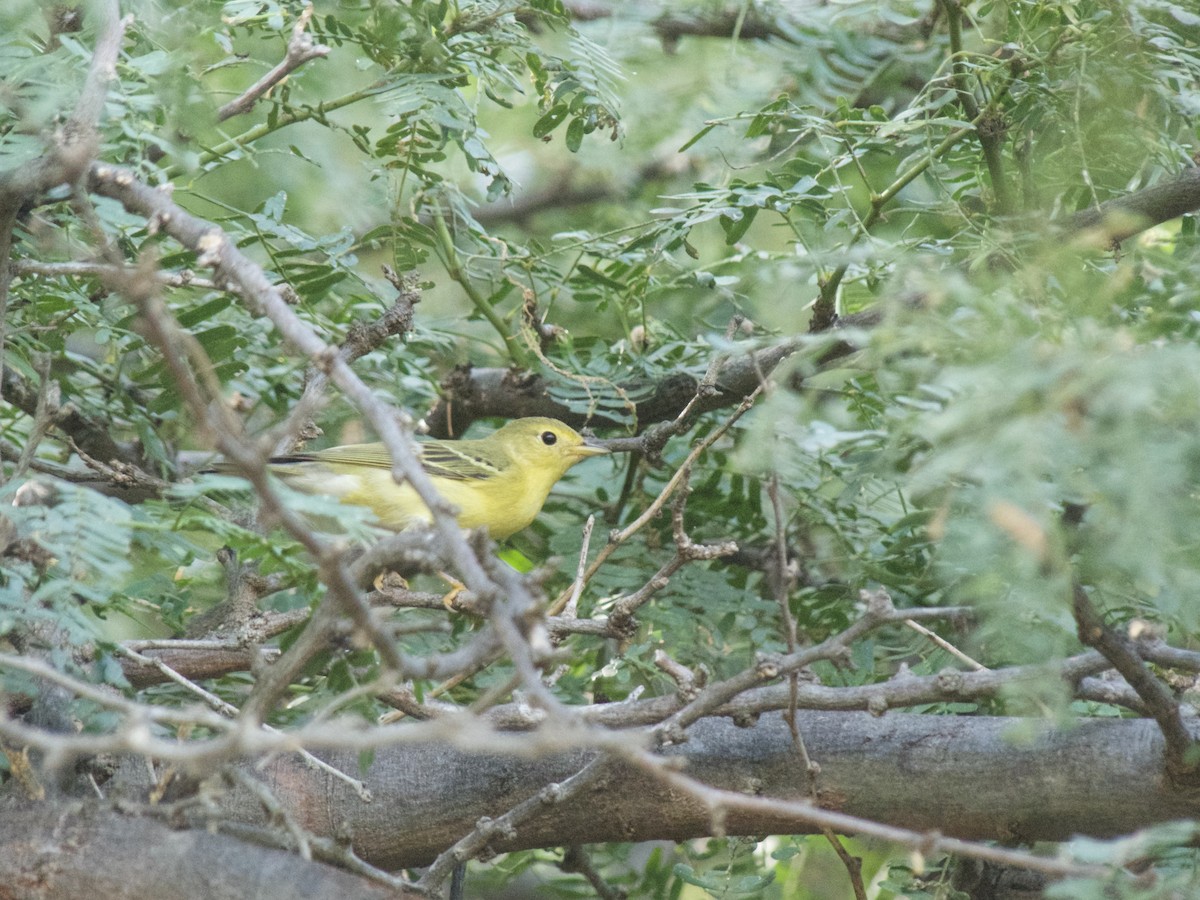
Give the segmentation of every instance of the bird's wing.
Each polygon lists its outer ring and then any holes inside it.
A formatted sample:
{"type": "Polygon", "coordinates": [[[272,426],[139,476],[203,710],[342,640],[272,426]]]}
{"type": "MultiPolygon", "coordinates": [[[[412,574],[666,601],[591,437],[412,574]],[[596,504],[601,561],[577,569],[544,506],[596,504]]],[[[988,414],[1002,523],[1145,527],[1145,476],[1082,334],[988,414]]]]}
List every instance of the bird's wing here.
{"type": "Polygon", "coordinates": [[[422,465],[430,475],[456,481],[483,480],[495,477],[501,471],[494,461],[474,446],[475,442],[459,441],[452,444],[435,441],[427,441],[418,445],[422,465]]]}
{"type": "Polygon", "coordinates": [[[325,463],[336,465],[359,466],[369,468],[391,468],[391,459],[383,443],[367,443],[340,446],[316,451],[301,452],[275,457],[269,461],[273,464],[314,463],[325,463]]]}
{"type": "MultiPolygon", "coordinates": [[[[500,470],[492,460],[472,446],[474,442],[462,441],[451,443],[436,441],[426,441],[417,444],[421,464],[431,476],[456,481],[487,479],[499,474],[500,470]]],[[[340,446],[307,453],[299,453],[272,459],[272,463],[284,464],[302,462],[315,462],[339,465],[391,469],[392,461],[385,445],[381,443],[367,443],[340,446]]]]}

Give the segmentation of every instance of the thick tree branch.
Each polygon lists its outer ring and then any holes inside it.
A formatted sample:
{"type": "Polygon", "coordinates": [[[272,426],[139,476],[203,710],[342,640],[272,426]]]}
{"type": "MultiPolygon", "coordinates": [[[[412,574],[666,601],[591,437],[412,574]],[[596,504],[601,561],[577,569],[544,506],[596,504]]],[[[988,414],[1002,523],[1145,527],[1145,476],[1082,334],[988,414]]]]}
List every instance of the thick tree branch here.
{"type": "MultiPolygon", "coordinates": [[[[701,378],[685,372],[674,373],[655,383],[633,382],[612,387],[612,401],[603,408],[611,411],[620,405],[616,398],[632,397],[631,408],[625,416],[609,411],[580,412],[578,404],[570,405],[553,397],[554,388],[541,376],[508,369],[460,367],[442,382],[442,397],[425,418],[431,434],[438,437],[460,436],[475,419],[487,417],[519,418],[523,416],[542,415],[558,418],[577,426],[610,427],[635,425],[640,432],[653,423],[674,419],[693,401],[692,413],[703,413],[738,404],[760,385],[762,376],[771,372],[780,362],[807,344],[804,338],[795,338],[729,358],[717,368],[710,390],[697,399],[701,378]]],[[[812,346],[826,346],[827,342],[812,341],[812,346]]]]}
{"type": "Polygon", "coordinates": [[[1078,212],[1065,224],[1068,233],[1094,231],[1104,244],[1117,244],[1141,232],[1190,212],[1200,209],[1200,165],[1185,170],[1176,177],[1125,196],[1112,199],[1092,208],[1078,212]]]}
{"type": "MultiPolygon", "coordinates": [[[[916,831],[936,831],[961,838],[1012,841],[1062,840],[1080,832],[1099,837],[1124,833],[1158,822],[1200,815],[1200,799],[1174,789],[1159,777],[1164,743],[1154,723],[1143,720],[1082,720],[1061,731],[1047,725],[1031,739],[1011,740],[1014,733],[1029,734],[1024,720],[971,717],[802,712],[797,717],[810,755],[821,767],[815,785],[822,808],[916,831]]],[[[364,805],[349,788],[290,759],[278,759],[262,775],[305,827],[319,835],[349,828],[360,857],[385,869],[424,864],[473,829],[481,816],[498,816],[552,783],[564,782],[596,755],[582,750],[516,757],[497,752],[474,752],[438,742],[379,748],[366,778],[376,802],[364,805]]],[[[715,832],[708,805],[684,798],[653,775],[622,762],[606,762],[604,774],[571,804],[549,805],[509,835],[497,835],[490,846],[497,851],[603,841],[682,840],[715,832]]],[[[689,741],[663,751],[690,777],[716,787],[803,802],[812,789],[785,722],[772,717],[747,728],[709,719],[692,727],[689,741]]],[[[790,810],[731,811],[722,822],[726,834],[811,833],[816,825],[790,810]]],[[[231,815],[260,817],[258,803],[246,796],[230,804],[231,815]]],[[[329,758],[335,766],[356,764],[351,753],[329,758]]]]}
{"type": "Polygon", "coordinates": [[[194,900],[201,897],[211,900],[294,900],[305,897],[334,897],[357,900],[418,900],[414,892],[401,892],[283,850],[272,849],[202,829],[179,831],[156,819],[122,815],[99,804],[74,804],[66,808],[56,804],[19,807],[8,803],[0,816],[0,892],[10,897],[94,897],[109,900],[194,900]]]}

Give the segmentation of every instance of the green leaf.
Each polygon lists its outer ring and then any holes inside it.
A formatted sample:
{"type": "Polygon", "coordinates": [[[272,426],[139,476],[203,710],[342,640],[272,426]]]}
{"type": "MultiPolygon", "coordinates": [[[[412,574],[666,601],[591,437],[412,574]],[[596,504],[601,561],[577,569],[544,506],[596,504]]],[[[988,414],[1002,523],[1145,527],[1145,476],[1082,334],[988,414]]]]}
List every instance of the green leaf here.
{"type": "Polygon", "coordinates": [[[540,117],[533,127],[532,134],[538,138],[545,137],[555,130],[566,118],[569,113],[569,106],[565,103],[561,102],[554,105],[550,110],[540,117]]]}
{"type": "Polygon", "coordinates": [[[731,245],[739,241],[746,233],[752,224],[758,212],[757,208],[751,206],[742,210],[733,210],[720,216],[719,222],[725,235],[726,244],[731,245]]]}
{"type": "Polygon", "coordinates": [[[566,147],[572,152],[578,152],[582,144],[585,132],[584,127],[584,120],[578,117],[571,120],[566,132],[566,147]]]}

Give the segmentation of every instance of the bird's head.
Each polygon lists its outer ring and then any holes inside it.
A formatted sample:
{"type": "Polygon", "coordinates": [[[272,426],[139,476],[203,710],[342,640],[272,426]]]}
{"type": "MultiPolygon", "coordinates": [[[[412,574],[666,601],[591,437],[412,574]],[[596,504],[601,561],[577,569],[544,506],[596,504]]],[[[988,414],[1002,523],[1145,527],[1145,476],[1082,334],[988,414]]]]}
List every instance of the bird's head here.
{"type": "Polygon", "coordinates": [[[528,417],[509,422],[492,435],[509,457],[523,466],[531,466],[541,470],[554,471],[561,475],[572,466],[586,458],[609,453],[608,449],[582,436],[568,425],[556,419],[545,417],[528,417]]]}

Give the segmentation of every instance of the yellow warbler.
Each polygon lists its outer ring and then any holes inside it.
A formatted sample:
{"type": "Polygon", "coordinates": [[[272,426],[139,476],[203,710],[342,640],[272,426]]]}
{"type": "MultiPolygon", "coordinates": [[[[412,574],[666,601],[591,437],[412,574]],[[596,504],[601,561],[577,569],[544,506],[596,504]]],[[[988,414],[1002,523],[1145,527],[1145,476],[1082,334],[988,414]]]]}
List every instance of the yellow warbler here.
{"type": "MultiPolygon", "coordinates": [[[[462,440],[428,440],[417,443],[420,461],[440,495],[458,510],[456,519],[463,528],[485,527],[494,539],[502,540],[528,526],[540,511],[553,485],[574,465],[588,457],[609,453],[607,449],[589,441],[558,419],[531,417],[511,421],[485,438],[462,440]]],[[[383,443],[367,443],[299,453],[271,459],[271,471],[297,490],[334,496],[342,502],[370,507],[384,526],[399,531],[416,522],[430,522],[430,512],[410,484],[397,484],[391,475],[391,459],[383,443]]]]}

